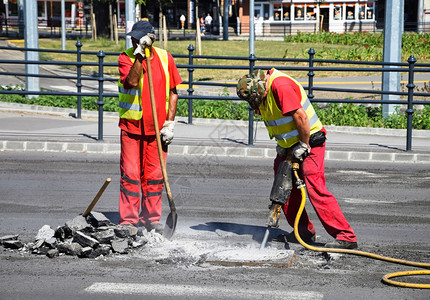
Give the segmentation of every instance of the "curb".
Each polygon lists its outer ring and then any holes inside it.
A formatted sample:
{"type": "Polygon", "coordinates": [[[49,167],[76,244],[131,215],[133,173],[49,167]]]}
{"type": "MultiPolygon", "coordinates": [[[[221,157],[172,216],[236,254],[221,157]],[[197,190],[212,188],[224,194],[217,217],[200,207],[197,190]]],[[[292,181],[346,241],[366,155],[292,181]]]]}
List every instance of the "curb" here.
{"type": "MultiPolygon", "coordinates": [[[[120,143],[87,143],[55,142],[21,141],[0,141],[0,152],[15,151],[25,152],[72,153],[107,154],[120,155],[120,143]]],[[[240,158],[238,157],[265,159],[273,159],[276,155],[275,148],[228,147],[201,146],[195,145],[169,145],[169,155],[187,156],[194,157],[223,157],[240,158]]],[[[326,150],[325,161],[370,162],[399,163],[413,163],[430,164],[430,154],[394,153],[368,152],[344,151],[326,150]]]]}
{"type": "MultiPolygon", "coordinates": [[[[22,112],[58,116],[67,116],[67,117],[76,115],[76,109],[68,108],[63,108],[43,106],[16,103],[0,102],[0,111],[7,112],[22,112]]],[[[406,137],[406,129],[398,129],[376,128],[345,126],[324,125],[328,133],[332,132],[350,134],[364,134],[390,136],[402,136],[406,137]]],[[[193,124],[200,125],[218,125],[231,126],[248,127],[248,121],[211,119],[193,118],[192,120],[193,124]]],[[[81,117],[84,119],[98,119],[98,111],[93,111],[81,110],[81,117]]],[[[430,130],[412,130],[412,137],[421,137],[430,138],[430,130]]],[[[114,112],[103,112],[103,119],[118,120],[118,113],[114,112]]],[[[188,123],[188,117],[179,117],[177,116],[175,121],[183,123],[188,123]]],[[[265,128],[264,122],[260,121],[254,123],[254,128],[265,128]]]]}

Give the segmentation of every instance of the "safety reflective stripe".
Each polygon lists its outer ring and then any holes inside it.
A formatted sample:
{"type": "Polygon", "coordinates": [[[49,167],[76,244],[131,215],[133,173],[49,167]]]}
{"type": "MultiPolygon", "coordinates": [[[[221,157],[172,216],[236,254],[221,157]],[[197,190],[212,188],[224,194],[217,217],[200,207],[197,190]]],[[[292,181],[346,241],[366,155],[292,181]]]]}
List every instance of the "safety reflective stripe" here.
{"type": "Polygon", "coordinates": [[[122,86],[119,86],[119,93],[135,96],[140,96],[141,94],[141,90],[139,89],[126,89],[122,86]]]}
{"type": "MultiPolygon", "coordinates": [[[[283,118],[275,120],[264,121],[265,125],[270,127],[283,125],[289,123],[293,121],[293,118],[290,116],[288,116],[283,118]]],[[[305,111],[308,109],[311,104],[308,97],[302,106],[302,107],[305,111]]],[[[312,126],[312,123],[311,124],[312,126]]]]}
{"type": "Polygon", "coordinates": [[[158,192],[148,192],[146,196],[149,197],[159,196],[162,195],[163,190],[162,192],[162,190],[158,192]]]}
{"type": "Polygon", "coordinates": [[[139,197],[140,199],[140,193],[131,192],[121,185],[120,187],[120,191],[129,196],[135,197],[139,197]]]}
{"type": "Polygon", "coordinates": [[[297,84],[300,89],[301,99],[301,107],[306,113],[309,119],[310,131],[310,135],[318,131],[323,127],[310,101],[307,97],[304,89],[296,80],[285,74],[273,68],[273,72],[269,81],[268,87],[269,91],[266,100],[260,107],[260,112],[268,131],[270,138],[276,138],[278,145],[279,145],[285,148],[289,148],[299,141],[299,135],[293,119],[291,116],[284,116],[277,104],[272,91],[271,90],[271,84],[275,78],[283,76],[288,78],[297,84]]]}
{"type": "Polygon", "coordinates": [[[160,180],[149,180],[147,181],[147,185],[156,185],[163,184],[164,182],[164,180],[162,179],[160,180]]]}
{"type": "Polygon", "coordinates": [[[270,127],[274,126],[278,126],[289,123],[293,121],[293,118],[290,116],[275,120],[264,121],[265,125],[270,127]]]}
{"type": "Polygon", "coordinates": [[[287,140],[291,138],[299,135],[299,134],[297,130],[294,130],[294,131],[279,135],[272,135],[278,140],[287,140]]]}
{"type": "Polygon", "coordinates": [[[121,178],[128,183],[135,185],[139,185],[139,187],[141,182],[139,180],[135,180],[131,179],[124,175],[122,175],[121,178]]]}
{"type": "Polygon", "coordinates": [[[142,111],[142,109],[141,105],[134,104],[121,101],[119,101],[119,107],[124,109],[136,111],[142,111]]]}

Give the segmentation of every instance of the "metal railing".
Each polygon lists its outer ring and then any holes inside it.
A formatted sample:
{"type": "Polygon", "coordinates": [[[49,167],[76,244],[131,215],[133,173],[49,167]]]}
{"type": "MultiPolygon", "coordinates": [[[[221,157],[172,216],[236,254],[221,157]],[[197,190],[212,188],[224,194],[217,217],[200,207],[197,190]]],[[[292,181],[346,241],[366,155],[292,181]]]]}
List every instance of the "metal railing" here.
{"type": "MultiPolygon", "coordinates": [[[[405,111],[407,118],[406,151],[412,151],[412,120],[414,112],[413,105],[429,105],[430,101],[420,100],[414,100],[414,97],[430,97],[430,93],[423,93],[415,92],[414,74],[421,72],[430,73],[430,64],[418,64],[414,56],[410,56],[407,63],[390,63],[315,59],[315,52],[312,48],[308,51],[309,59],[268,58],[252,56],[248,57],[216,56],[194,55],[194,45],[188,45],[188,55],[172,55],[176,59],[187,59],[189,64],[177,64],[178,69],[186,69],[188,73],[188,80],[182,83],[188,85],[187,95],[179,95],[179,99],[188,99],[188,124],[192,125],[193,100],[199,99],[208,100],[241,100],[236,96],[217,96],[195,95],[194,86],[205,86],[227,88],[234,88],[237,83],[225,83],[201,81],[194,81],[193,74],[196,69],[213,70],[243,70],[250,73],[255,69],[269,69],[274,67],[281,71],[307,71],[308,84],[303,86],[308,92],[308,97],[311,102],[322,103],[388,104],[408,106],[405,111]],[[375,72],[379,73],[390,72],[403,72],[408,74],[407,92],[360,89],[316,87],[313,80],[316,72],[375,72]],[[314,91],[337,92],[360,94],[391,95],[405,96],[408,100],[384,100],[315,98],[314,91]],[[232,61],[229,65],[210,65],[196,64],[195,61],[201,59],[232,61]],[[337,67],[317,67],[316,64],[333,64],[337,67]],[[308,66],[293,66],[300,63],[308,66]],[[260,65],[269,61],[271,65],[260,65]],[[286,66],[285,63],[291,63],[292,66],[286,66]],[[239,65],[241,61],[248,64],[239,65]],[[348,67],[354,64],[358,67],[348,67]]],[[[70,96],[77,96],[77,109],[76,118],[81,118],[81,96],[92,96],[97,98],[98,114],[98,140],[103,141],[103,108],[104,104],[103,97],[118,97],[118,93],[108,93],[104,91],[104,82],[117,82],[118,78],[104,76],[104,67],[118,67],[117,63],[105,63],[105,56],[117,56],[121,53],[98,51],[81,51],[82,44],[79,40],[76,44],[76,51],[69,51],[12,47],[0,47],[3,50],[30,51],[76,54],[76,61],[40,61],[12,60],[0,60],[0,65],[13,64],[30,64],[68,66],[76,67],[76,76],[59,75],[31,74],[12,72],[0,72],[0,76],[16,76],[63,79],[76,81],[76,92],[0,90],[0,94],[41,95],[70,96]],[[82,92],[82,81],[97,81],[98,85],[97,93],[82,92]],[[82,75],[82,66],[97,67],[98,71],[95,77],[82,75]],[[90,55],[97,56],[97,62],[82,62],[82,55],[90,55]]],[[[248,126],[248,145],[253,145],[254,119],[254,111],[249,109],[248,126]]]]}

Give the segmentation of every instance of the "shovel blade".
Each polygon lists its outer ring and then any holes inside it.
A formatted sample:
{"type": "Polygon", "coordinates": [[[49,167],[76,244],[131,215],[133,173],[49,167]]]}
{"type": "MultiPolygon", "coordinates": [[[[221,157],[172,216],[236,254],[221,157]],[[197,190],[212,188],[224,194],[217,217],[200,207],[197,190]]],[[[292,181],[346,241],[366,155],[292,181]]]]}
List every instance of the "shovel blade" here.
{"type": "Polygon", "coordinates": [[[170,212],[166,220],[166,223],[164,227],[163,235],[166,239],[171,240],[174,233],[176,229],[177,220],[177,216],[176,212],[170,212]]]}

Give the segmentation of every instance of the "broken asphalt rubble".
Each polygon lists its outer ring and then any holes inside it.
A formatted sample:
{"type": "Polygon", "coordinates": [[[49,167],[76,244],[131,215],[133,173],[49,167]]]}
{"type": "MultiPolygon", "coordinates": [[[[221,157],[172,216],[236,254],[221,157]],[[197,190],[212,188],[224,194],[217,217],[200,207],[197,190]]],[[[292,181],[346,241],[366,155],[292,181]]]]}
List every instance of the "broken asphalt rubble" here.
{"type": "Polygon", "coordinates": [[[148,232],[143,228],[139,228],[129,225],[118,225],[113,223],[101,213],[97,212],[92,212],[86,218],[80,215],[66,222],[64,226],[60,226],[54,231],[48,224],[39,229],[34,241],[26,244],[19,240],[19,235],[9,235],[0,237],[0,244],[5,248],[12,249],[39,255],[45,255],[51,258],[61,255],[70,255],[82,258],[95,258],[101,256],[106,256],[113,253],[120,254],[126,254],[130,251],[144,246],[150,239],[157,235],[159,240],[164,238],[162,236],[152,231],[148,232]]]}

